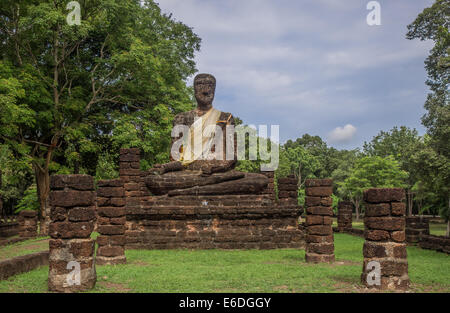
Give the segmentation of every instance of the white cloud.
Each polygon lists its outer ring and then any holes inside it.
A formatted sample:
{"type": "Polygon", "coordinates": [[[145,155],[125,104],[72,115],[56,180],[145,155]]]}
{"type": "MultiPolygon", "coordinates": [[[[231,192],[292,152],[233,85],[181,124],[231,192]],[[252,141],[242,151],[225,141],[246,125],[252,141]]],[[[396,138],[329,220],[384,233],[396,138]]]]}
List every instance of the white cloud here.
{"type": "Polygon", "coordinates": [[[333,130],[329,135],[328,140],[333,143],[347,143],[351,141],[355,135],[357,131],[356,127],[350,124],[348,124],[343,127],[338,127],[333,130]]]}

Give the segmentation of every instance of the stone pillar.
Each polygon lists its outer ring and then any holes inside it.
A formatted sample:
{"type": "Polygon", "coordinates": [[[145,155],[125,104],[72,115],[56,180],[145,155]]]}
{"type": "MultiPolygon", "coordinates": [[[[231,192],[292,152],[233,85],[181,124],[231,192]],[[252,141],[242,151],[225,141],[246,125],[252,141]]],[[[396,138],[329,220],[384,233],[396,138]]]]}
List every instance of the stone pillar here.
{"type": "Polygon", "coordinates": [[[352,215],[354,206],[353,205],[350,201],[339,201],[338,206],[338,214],[337,218],[338,226],[339,231],[343,231],[347,230],[352,229],[352,215]]]}
{"type": "Polygon", "coordinates": [[[19,213],[19,219],[18,217],[19,227],[19,236],[23,238],[33,238],[37,236],[37,224],[38,220],[37,213],[36,211],[32,211],[24,210],[19,213]]]}
{"type": "Polygon", "coordinates": [[[306,230],[307,234],[306,241],[306,262],[315,263],[325,262],[330,263],[335,261],[334,248],[334,240],[332,228],[332,218],[333,214],[331,197],[333,190],[332,183],[334,182],[330,179],[310,179],[305,182],[306,188],[306,197],[305,202],[307,215],[306,220],[306,230]]]}
{"type": "Polygon", "coordinates": [[[290,200],[294,199],[297,200],[298,196],[298,189],[297,180],[294,176],[290,176],[286,178],[279,178],[277,182],[278,186],[278,196],[279,200],[283,201],[284,200],[290,200]]]}
{"type": "Polygon", "coordinates": [[[126,264],[125,249],[125,227],[126,219],[125,215],[124,184],[122,180],[117,180],[104,180],[98,182],[97,198],[98,224],[97,230],[101,234],[97,238],[98,248],[96,258],[96,264],[101,265],[126,264]]]}
{"type": "Polygon", "coordinates": [[[429,219],[425,217],[421,216],[416,216],[412,217],[406,217],[406,241],[409,243],[418,243],[424,235],[429,235],[429,219]]]}
{"type": "Polygon", "coordinates": [[[363,249],[364,262],[363,263],[362,283],[368,287],[384,290],[406,290],[409,286],[407,254],[405,239],[405,217],[406,207],[403,201],[405,198],[405,191],[400,188],[386,189],[369,189],[364,192],[365,210],[365,216],[364,220],[365,228],[365,241],[363,249]],[[381,278],[377,283],[377,277],[381,278]]]}
{"type": "Polygon", "coordinates": [[[120,177],[124,184],[125,192],[125,199],[127,208],[135,208],[140,206],[141,194],[140,190],[142,181],[141,182],[140,159],[140,150],[136,148],[132,148],[130,149],[120,149],[119,171],[120,177]]]}
{"type": "Polygon", "coordinates": [[[56,175],[50,177],[50,201],[51,209],[50,216],[51,222],[49,228],[50,242],[48,287],[50,291],[63,292],[85,291],[94,288],[96,281],[96,274],[94,254],[95,248],[95,243],[90,237],[94,228],[95,216],[95,202],[96,196],[93,177],[86,175],[56,175]]]}

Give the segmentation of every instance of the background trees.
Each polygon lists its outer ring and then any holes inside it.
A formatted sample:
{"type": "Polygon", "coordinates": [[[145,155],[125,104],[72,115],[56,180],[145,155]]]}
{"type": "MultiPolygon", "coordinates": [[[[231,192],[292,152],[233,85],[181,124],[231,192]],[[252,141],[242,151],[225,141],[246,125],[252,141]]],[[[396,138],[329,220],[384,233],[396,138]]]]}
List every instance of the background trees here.
{"type": "MultiPolygon", "coordinates": [[[[170,132],[174,115],[193,108],[194,102],[191,88],[186,85],[186,80],[195,73],[194,53],[200,49],[200,38],[187,26],[162,13],[155,1],[121,0],[81,0],[81,25],[69,26],[67,20],[66,0],[1,0],[0,7],[0,170],[1,175],[0,194],[4,200],[3,211],[10,214],[17,209],[34,207],[37,197],[41,219],[45,217],[47,210],[49,175],[53,173],[87,173],[100,179],[117,177],[118,151],[120,147],[139,147],[143,152],[142,169],[150,168],[154,163],[163,163],[169,160],[170,132]]],[[[288,140],[280,149],[280,163],[277,176],[295,175],[299,182],[299,199],[301,204],[304,196],[304,181],[308,178],[334,178],[336,199],[346,199],[354,202],[359,210],[362,190],[371,187],[394,187],[405,186],[407,190],[408,213],[440,213],[450,225],[450,172],[449,165],[450,109],[449,105],[450,43],[450,2],[437,0],[433,6],[424,10],[408,28],[407,39],[433,40],[435,44],[425,62],[430,90],[425,106],[427,111],[422,121],[428,132],[421,138],[416,130],[402,126],[381,132],[359,150],[338,150],[330,146],[320,137],[306,134],[294,140],[288,140]]],[[[245,171],[259,171],[261,160],[254,162],[240,161],[237,169],[245,171]]],[[[237,125],[243,122],[237,118],[237,125]]]]}
{"type": "Polygon", "coordinates": [[[339,193],[352,201],[355,206],[356,214],[356,219],[359,220],[360,208],[364,190],[371,188],[381,188],[406,187],[404,182],[408,175],[406,171],[401,170],[397,161],[391,156],[386,157],[374,156],[364,156],[356,161],[354,166],[349,175],[344,181],[337,182],[339,193]]]}
{"type": "Polygon", "coordinates": [[[401,128],[395,127],[388,132],[382,131],[369,142],[364,144],[363,149],[365,155],[385,157],[392,156],[398,163],[401,169],[407,173],[407,175],[404,182],[406,187],[408,210],[408,215],[412,215],[413,209],[413,201],[414,195],[413,188],[418,180],[417,173],[417,163],[412,161],[414,155],[418,150],[422,149],[422,143],[417,131],[404,126],[399,127],[401,128]]]}
{"type": "Polygon", "coordinates": [[[119,147],[135,146],[141,148],[145,154],[143,166],[168,159],[171,120],[175,114],[192,108],[192,93],[185,83],[187,77],[195,73],[194,54],[199,48],[200,40],[189,27],[162,14],[158,6],[152,1],[122,0],[91,0],[79,1],[82,9],[81,25],[69,26],[66,21],[66,1],[56,0],[36,1],[5,0],[0,3],[0,134],[2,144],[6,145],[19,159],[25,158],[33,169],[40,206],[40,219],[46,216],[50,172],[70,172],[95,174],[98,157],[102,156],[103,162],[116,155],[119,147]]]}
{"type": "Polygon", "coordinates": [[[450,235],[450,169],[449,165],[450,157],[450,113],[449,90],[450,68],[450,2],[446,0],[437,0],[430,8],[426,8],[408,27],[408,32],[406,36],[409,39],[432,40],[435,44],[425,62],[425,67],[429,76],[426,82],[430,89],[425,105],[427,112],[422,119],[422,123],[427,129],[426,147],[417,154],[416,159],[421,177],[422,186],[434,195],[436,205],[439,205],[441,214],[447,220],[447,235],[450,235]]]}

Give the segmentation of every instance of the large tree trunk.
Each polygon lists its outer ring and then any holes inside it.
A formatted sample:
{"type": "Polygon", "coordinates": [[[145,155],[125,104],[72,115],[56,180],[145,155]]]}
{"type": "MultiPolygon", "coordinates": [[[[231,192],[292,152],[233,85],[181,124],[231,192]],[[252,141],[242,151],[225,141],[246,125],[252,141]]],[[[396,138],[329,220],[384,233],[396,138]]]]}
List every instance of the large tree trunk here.
{"type": "Polygon", "coordinates": [[[33,164],[33,167],[35,174],[37,189],[38,200],[40,205],[39,217],[40,223],[40,235],[46,236],[48,234],[49,216],[50,212],[49,201],[48,201],[50,189],[49,182],[50,182],[49,173],[47,168],[43,168],[36,164],[33,164]]]}

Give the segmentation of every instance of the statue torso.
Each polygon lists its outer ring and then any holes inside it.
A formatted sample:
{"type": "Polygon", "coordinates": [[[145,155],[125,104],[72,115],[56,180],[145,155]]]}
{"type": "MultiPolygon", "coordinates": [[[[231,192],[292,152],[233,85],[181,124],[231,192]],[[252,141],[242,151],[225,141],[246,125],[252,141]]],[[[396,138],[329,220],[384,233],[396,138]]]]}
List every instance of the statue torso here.
{"type": "MultiPolygon", "coordinates": [[[[194,122],[199,116],[197,110],[191,110],[193,111],[183,112],[176,115],[173,122],[173,125],[185,125],[191,127],[194,122]]],[[[225,157],[224,160],[197,160],[190,164],[185,168],[188,170],[202,170],[202,168],[214,166],[222,164],[225,160],[225,157]]],[[[225,148],[225,138],[226,125],[235,125],[234,119],[231,113],[221,112],[220,114],[219,121],[218,125],[221,126],[224,136],[223,135],[224,144],[225,148]]]]}

